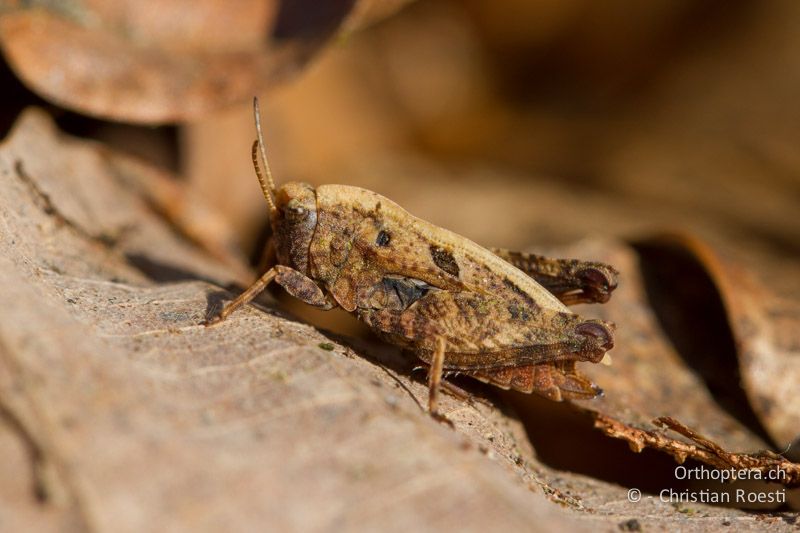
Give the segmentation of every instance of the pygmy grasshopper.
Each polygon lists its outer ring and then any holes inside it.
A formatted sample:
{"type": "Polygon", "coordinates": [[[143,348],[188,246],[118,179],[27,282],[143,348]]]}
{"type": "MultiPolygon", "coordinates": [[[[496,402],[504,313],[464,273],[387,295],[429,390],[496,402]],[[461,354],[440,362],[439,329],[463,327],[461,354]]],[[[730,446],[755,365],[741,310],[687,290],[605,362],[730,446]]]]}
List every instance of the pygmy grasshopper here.
{"type": "Polygon", "coordinates": [[[552,400],[593,398],[603,392],[575,370],[576,361],[599,362],[613,346],[613,324],[598,320],[583,320],[564,305],[607,301],[617,284],[617,271],[602,263],[555,259],[504,250],[488,250],[463,237],[415,217],[390,200],[366,189],[341,185],[324,185],[316,188],[304,183],[288,182],[276,190],[267,161],[257,100],[253,101],[257,135],[251,149],[254,167],[269,207],[276,264],[207,324],[218,323],[259,294],[272,281],[303,302],[327,310],[338,306],[355,315],[386,341],[410,350],[428,366],[429,411],[436,415],[437,396],[444,372],[464,374],[503,388],[540,394],[552,400]],[[259,153],[266,169],[266,181],[258,163],[259,153]]]}

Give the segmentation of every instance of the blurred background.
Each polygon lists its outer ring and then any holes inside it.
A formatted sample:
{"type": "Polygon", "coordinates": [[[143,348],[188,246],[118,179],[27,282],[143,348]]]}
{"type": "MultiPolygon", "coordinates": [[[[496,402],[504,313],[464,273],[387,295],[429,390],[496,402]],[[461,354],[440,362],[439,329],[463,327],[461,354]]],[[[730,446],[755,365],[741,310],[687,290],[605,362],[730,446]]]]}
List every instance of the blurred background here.
{"type": "MultiPolygon", "coordinates": [[[[516,247],[567,241],[591,235],[638,237],[662,230],[681,230],[746,249],[757,268],[772,271],[797,258],[800,229],[796,211],[800,194],[800,34],[796,31],[800,5],[792,0],[701,0],[525,1],[429,0],[418,2],[331,2],[324,10],[306,1],[173,2],[72,2],[69,10],[45,5],[15,12],[11,1],[3,18],[3,134],[24,105],[47,104],[65,130],[96,139],[174,171],[224,214],[248,254],[257,246],[267,213],[252,172],[248,149],[254,135],[250,97],[261,95],[270,160],[278,181],[359,184],[391,197],[417,215],[489,245],[516,247]]],[[[795,291],[785,275],[769,275],[786,290],[795,291]]]]}
{"type": "MultiPolygon", "coordinates": [[[[719,272],[695,272],[687,284],[687,272],[698,262],[647,248],[651,238],[666,233],[680,233],[732,257],[774,293],[796,301],[800,298],[800,98],[800,2],[793,0],[534,0],[340,0],[329,2],[261,0],[14,2],[0,2],[1,89],[0,136],[6,135],[22,109],[32,104],[46,107],[64,131],[136,156],[173,174],[172,180],[213,207],[224,224],[194,219],[200,239],[210,250],[219,244],[256,262],[265,239],[268,210],[252,170],[250,148],[254,135],[251,97],[260,96],[268,153],[277,184],[291,180],[359,185],[393,199],[412,213],[488,246],[547,250],[578,241],[633,243],[645,270],[656,271],[663,288],[649,299],[671,344],[706,381],[717,402],[766,442],[770,442],[759,407],[754,415],[736,374],[736,350],[718,293],[711,286],[719,272]],[[719,323],[695,339],[709,304],[719,323]],[[725,372],[697,361],[724,353],[725,372]],[[728,381],[716,388],[709,376],[723,376],[728,381]]],[[[670,481],[672,458],[653,452],[633,459],[623,443],[603,438],[583,419],[584,438],[570,446],[606,447],[607,465],[591,464],[590,458],[562,453],[571,445],[563,438],[531,440],[547,464],[653,490],[670,481]],[[641,472],[661,471],[660,481],[620,477],[619,464],[638,464],[641,472]]],[[[519,408],[530,427],[542,422],[555,432],[573,412],[535,400],[519,408]]],[[[718,290],[737,290],[735,276],[718,290]]]]}

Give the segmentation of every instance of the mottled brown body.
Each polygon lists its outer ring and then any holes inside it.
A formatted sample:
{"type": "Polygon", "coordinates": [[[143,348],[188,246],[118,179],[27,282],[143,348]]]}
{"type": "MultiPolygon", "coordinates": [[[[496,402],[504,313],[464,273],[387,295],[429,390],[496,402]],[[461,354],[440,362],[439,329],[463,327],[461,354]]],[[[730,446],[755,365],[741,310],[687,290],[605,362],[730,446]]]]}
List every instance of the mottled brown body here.
{"type": "Polygon", "coordinates": [[[605,302],[616,286],[616,271],[608,265],[574,260],[557,260],[505,250],[490,251],[463,237],[415,217],[390,200],[371,191],[345,185],[324,185],[315,189],[306,184],[291,182],[277,190],[262,183],[272,210],[271,223],[278,264],[220,314],[218,322],[252,298],[273,280],[294,296],[325,310],[337,306],[354,314],[387,341],[413,351],[430,368],[431,410],[435,412],[436,394],[442,373],[458,372],[504,388],[539,393],[554,400],[595,397],[600,390],[575,371],[576,361],[599,362],[613,345],[613,325],[597,320],[586,320],[571,312],[564,303],[605,302]]]}

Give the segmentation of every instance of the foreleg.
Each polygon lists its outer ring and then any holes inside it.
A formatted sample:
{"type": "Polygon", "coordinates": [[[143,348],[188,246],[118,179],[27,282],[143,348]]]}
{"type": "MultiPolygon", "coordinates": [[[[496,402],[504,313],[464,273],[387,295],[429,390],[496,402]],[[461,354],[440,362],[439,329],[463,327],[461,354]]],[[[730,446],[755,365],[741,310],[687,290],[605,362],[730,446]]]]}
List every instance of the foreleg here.
{"type": "Polygon", "coordinates": [[[290,294],[308,304],[326,310],[331,309],[334,305],[319,286],[312,280],[298,271],[282,265],[277,265],[269,270],[247,289],[235,299],[226,305],[218,315],[208,320],[205,325],[213,325],[223,321],[232,313],[241,307],[249,303],[263,291],[274,280],[290,294]]]}

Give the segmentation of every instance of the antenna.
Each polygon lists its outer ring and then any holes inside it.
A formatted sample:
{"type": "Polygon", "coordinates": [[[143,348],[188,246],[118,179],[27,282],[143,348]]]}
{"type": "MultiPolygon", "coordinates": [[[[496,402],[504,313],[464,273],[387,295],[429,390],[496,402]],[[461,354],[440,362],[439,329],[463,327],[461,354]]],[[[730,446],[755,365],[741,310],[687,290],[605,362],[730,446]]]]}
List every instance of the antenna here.
{"type": "Polygon", "coordinates": [[[254,96],[254,109],[255,123],[257,134],[257,138],[252,145],[251,154],[254,167],[257,176],[265,198],[270,206],[270,210],[274,212],[277,210],[273,196],[275,187],[266,152],[261,125],[260,116],[260,111],[258,98],[254,96]],[[259,151],[266,170],[266,182],[260,168],[258,161],[258,155],[259,151]]]}

